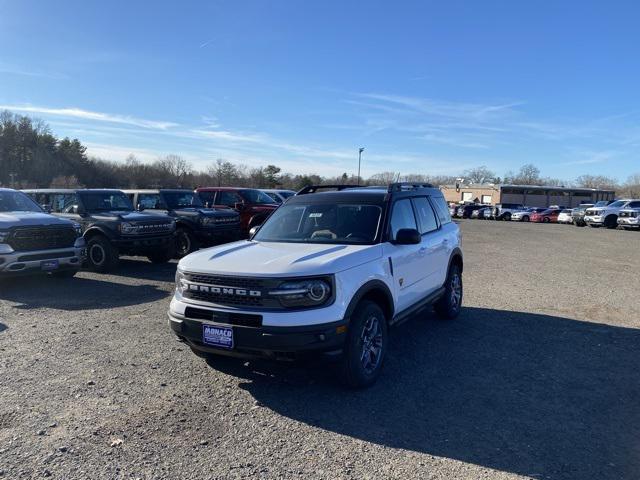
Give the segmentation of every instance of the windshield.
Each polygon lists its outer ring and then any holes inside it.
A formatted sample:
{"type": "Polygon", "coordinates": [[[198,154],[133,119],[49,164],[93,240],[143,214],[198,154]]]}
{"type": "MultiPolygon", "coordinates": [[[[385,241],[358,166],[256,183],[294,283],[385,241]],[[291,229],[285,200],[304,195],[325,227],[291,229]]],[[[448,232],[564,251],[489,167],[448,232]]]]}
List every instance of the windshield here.
{"type": "Polygon", "coordinates": [[[282,199],[274,192],[263,192],[266,194],[275,202],[273,203],[278,203],[278,204],[282,203],[282,199]]]}
{"type": "Polygon", "coordinates": [[[610,204],[609,206],[614,208],[621,207],[627,203],[626,201],[620,200],[618,201],[616,201],[610,204]]]}
{"type": "Polygon", "coordinates": [[[128,211],[132,211],[133,207],[128,197],[124,193],[117,191],[119,192],[79,192],[79,195],[82,200],[85,209],[90,212],[111,211],[117,210],[128,211]]]}
{"type": "Polygon", "coordinates": [[[599,201],[593,206],[598,207],[606,206],[611,202],[607,201],[599,201]]]}
{"type": "Polygon", "coordinates": [[[31,212],[43,212],[40,206],[24,193],[15,191],[0,191],[0,212],[22,211],[31,212]]]}
{"type": "Polygon", "coordinates": [[[245,202],[253,204],[275,204],[274,200],[270,196],[259,190],[251,189],[244,189],[239,192],[245,201],[245,202]]]}
{"type": "Polygon", "coordinates": [[[380,206],[363,204],[306,204],[296,203],[282,206],[272,214],[253,239],[260,241],[273,242],[346,244],[369,244],[375,241],[380,222],[381,210],[380,206]]]}
{"type": "Polygon", "coordinates": [[[199,208],[204,206],[201,200],[197,195],[190,191],[185,191],[183,192],[163,192],[162,195],[165,202],[169,209],[190,208],[199,208]]]}

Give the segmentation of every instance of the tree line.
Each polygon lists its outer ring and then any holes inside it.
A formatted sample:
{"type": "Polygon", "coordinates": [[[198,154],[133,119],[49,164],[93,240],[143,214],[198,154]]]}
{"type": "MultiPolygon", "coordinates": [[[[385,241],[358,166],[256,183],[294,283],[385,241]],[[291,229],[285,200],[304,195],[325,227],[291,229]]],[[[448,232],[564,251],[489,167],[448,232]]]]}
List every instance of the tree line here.
{"type": "Polygon", "coordinates": [[[386,185],[395,181],[430,183],[436,185],[453,184],[461,179],[466,183],[507,183],[525,185],[558,185],[611,189],[625,196],[640,197],[640,173],[631,176],[622,184],[615,179],[604,176],[582,175],[570,182],[542,176],[539,169],[533,164],[524,165],[516,172],[508,172],[501,178],[485,166],[469,169],[456,176],[417,174],[402,174],[390,171],[378,173],[366,179],[360,179],[345,172],[336,178],[311,174],[293,174],[284,172],[276,164],[263,167],[249,167],[220,159],[213,161],[207,169],[197,170],[187,161],[178,155],[167,155],[152,162],[142,162],[131,154],[123,163],[88,156],[86,147],[77,139],[57,138],[43,121],[5,111],[0,113],[0,186],[10,186],[16,188],[70,188],[75,187],[98,188],[193,188],[199,186],[235,186],[261,188],[280,188],[296,190],[310,184],[343,184],[386,185]]]}

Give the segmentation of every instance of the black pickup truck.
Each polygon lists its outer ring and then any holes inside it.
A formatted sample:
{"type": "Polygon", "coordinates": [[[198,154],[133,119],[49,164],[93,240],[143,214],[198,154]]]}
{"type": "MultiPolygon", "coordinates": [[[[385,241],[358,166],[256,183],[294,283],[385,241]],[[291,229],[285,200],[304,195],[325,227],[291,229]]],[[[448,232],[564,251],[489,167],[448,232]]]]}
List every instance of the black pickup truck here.
{"type": "Polygon", "coordinates": [[[87,261],[90,268],[99,272],[105,272],[115,268],[121,254],[146,256],[154,263],[166,263],[174,256],[175,242],[175,222],[170,216],[136,212],[128,197],[121,190],[107,189],[43,189],[39,190],[23,190],[46,210],[57,216],[72,220],[80,224],[87,246],[87,261]]]}
{"type": "Polygon", "coordinates": [[[226,207],[214,208],[205,208],[199,196],[190,190],[180,189],[161,189],[157,190],[124,190],[137,210],[152,213],[167,214],[176,220],[176,256],[181,258],[201,247],[206,247],[238,240],[240,236],[240,214],[234,210],[226,207]]]}

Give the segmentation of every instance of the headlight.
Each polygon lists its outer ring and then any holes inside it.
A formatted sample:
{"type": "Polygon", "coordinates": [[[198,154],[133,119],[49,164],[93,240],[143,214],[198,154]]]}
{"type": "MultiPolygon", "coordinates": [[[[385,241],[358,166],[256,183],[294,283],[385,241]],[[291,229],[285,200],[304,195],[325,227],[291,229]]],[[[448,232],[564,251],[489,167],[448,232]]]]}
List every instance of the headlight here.
{"type": "Polygon", "coordinates": [[[137,226],[134,225],[130,223],[125,222],[120,224],[119,225],[119,229],[122,234],[132,234],[137,232],[137,226]]]}
{"type": "Polygon", "coordinates": [[[8,237],[10,232],[6,231],[0,231],[0,243],[4,243],[8,237]]]}
{"type": "Polygon", "coordinates": [[[215,224],[216,222],[214,217],[202,216],[200,219],[201,224],[205,226],[215,224]]]}
{"type": "Polygon", "coordinates": [[[297,281],[287,281],[280,285],[277,290],[270,291],[269,295],[277,297],[282,305],[288,308],[320,306],[328,302],[332,297],[332,288],[328,279],[306,279],[297,281]]]}
{"type": "Polygon", "coordinates": [[[183,273],[178,269],[176,272],[175,276],[176,292],[182,294],[185,288],[186,284],[186,279],[183,273]]]}
{"type": "Polygon", "coordinates": [[[76,223],[74,223],[73,226],[77,236],[79,237],[82,236],[82,228],[80,224],[76,223]]]}

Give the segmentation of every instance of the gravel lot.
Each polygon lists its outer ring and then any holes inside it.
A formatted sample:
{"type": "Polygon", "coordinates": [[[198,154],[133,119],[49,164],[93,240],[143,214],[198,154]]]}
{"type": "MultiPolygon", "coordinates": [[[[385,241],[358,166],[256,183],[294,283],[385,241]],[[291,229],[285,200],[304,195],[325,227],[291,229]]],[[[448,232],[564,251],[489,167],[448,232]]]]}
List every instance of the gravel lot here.
{"type": "Polygon", "coordinates": [[[221,360],[209,365],[176,340],[165,324],[175,265],[155,266],[142,259],[126,259],[114,276],[83,273],[71,280],[18,278],[0,285],[0,471],[5,478],[327,478],[463,478],[638,479],[640,467],[640,233],[551,225],[463,221],[465,260],[465,309],[458,320],[444,323],[426,314],[392,330],[391,348],[382,378],[370,391],[347,392],[334,382],[331,369],[322,363],[287,365],[221,360]]]}

